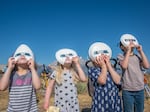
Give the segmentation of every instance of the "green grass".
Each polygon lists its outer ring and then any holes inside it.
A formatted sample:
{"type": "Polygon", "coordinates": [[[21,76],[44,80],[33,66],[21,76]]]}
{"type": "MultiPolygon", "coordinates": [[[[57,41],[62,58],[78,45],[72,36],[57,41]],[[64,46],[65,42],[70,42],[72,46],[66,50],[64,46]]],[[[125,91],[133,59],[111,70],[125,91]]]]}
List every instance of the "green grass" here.
{"type": "Polygon", "coordinates": [[[76,86],[77,86],[77,90],[78,94],[88,93],[87,92],[87,83],[79,82],[78,82],[76,86]]]}

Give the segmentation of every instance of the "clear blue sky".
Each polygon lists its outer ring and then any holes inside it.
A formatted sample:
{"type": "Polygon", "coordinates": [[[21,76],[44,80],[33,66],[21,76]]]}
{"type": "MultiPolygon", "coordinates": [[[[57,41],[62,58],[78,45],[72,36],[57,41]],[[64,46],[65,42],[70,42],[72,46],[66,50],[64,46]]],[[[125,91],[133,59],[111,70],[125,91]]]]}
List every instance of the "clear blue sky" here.
{"type": "Polygon", "coordinates": [[[88,52],[88,48],[93,42],[100,41],[107,43],[112,49],[113,53],[113,57],[116,57],[119,52],[121,52],[117,44],[119,42],[120,36],[124,33],[130,33],[136,36],[140,44],[142,44],[145,52],[150,60],[150,2],[147,0],[84,0],[24,0],[0,0],[0,60],[0,64],[6,64],[9,57],[13,54],[16,49],[20,44],[24,43],[30,46],[34,53],[36,57],[36,62],[42,64],[48,64],[55,61],[55,52],[61,48],[71,48],[77,51],[78,54],[87,60],[88,52]]]}

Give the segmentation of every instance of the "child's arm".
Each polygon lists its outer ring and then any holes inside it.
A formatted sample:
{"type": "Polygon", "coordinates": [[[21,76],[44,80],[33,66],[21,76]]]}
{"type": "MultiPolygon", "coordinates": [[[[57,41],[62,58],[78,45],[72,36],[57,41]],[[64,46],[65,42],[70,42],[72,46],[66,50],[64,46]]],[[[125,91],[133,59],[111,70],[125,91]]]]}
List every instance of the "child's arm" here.
{"type": "Polygon", "coordinates": [[[131,43],[126,49],[126,51],[124,59],[121,61],[120,60],[120,64],[123,69],[127,69],[128,65],[129,58],[132,52],[132,48],[134,47],[134,44],[131,43]]]}
{"type": "Polygon", "coordinates": [[[110,73],[113,80],[116,84],[120,84],[120,82],[121,78],[119,74],[115,71],[110,62],[110,58],[107,56],[105,56],[105,59],[106,65],[108,69],[108,70],[110,73]]]}
{"type": "Polygon", "coordinates": [[[136,47],[142,59],[142,64],[144,68],[149,68],[150,67],[149,62],[145,54],[142,49],[142,47],[143,46],[139,45],[136,47]]]}
{"type": "Polygon", "coordinates": [[[15,65],[15,61],[13,57],[10,57],[8,61],[8,67],[6,71],[3,75],[3,76],[0,81],[0,90],[4,90],[7,89],[7,88],[9,84],[10,76],[12,72],[13,68],[14,70],[15,65]]]}
{"type": "Polygon", "coordinates": [[[39,89],[41,84],[40,79],[35,68],[35,65],[34,60],[30,59],[28,63],[29,65],[30,71],[31,69],[32,77],[32,82],[35,89],[39,89]]]}
{"type": "Polygon", "coordinates": [[[97,80],[99,84],[104,85],[106,84],[107,76],[107,70],[106,65],[104,61],[104,55],[103,55],[96,57],[96,58],[94,62],[97,66],[101,68],[101,71],[99,75],[98,80],[97,80]]]}
{"type": "Polygon", "coordinates": [[[98,78],[98,83],[102,84],[100,85],[105,85],[106,84],[107,74],[107,70],[106,66],[102,66],[101,68],[101,72],[98,78]]]}
{"type": "Polygon", "coordinates": [[[73,60],[74,65],[75,63],[76,70],[78,74],[80,80],[84,82],[88,81],[87,80],[87,78],[79,62],[79,58],[78,57],[74,57],[73,60]]]}
{"type": "Polygon", "coordinates": [[[46,90],[44,101],[44,109],[47,110],[49,106],[50,100],[49,102],[50,98],[50,97],[52,93],[52,92],[55,82],[55,80],[51,79],[49,82],[49,83],[46,90]]]}

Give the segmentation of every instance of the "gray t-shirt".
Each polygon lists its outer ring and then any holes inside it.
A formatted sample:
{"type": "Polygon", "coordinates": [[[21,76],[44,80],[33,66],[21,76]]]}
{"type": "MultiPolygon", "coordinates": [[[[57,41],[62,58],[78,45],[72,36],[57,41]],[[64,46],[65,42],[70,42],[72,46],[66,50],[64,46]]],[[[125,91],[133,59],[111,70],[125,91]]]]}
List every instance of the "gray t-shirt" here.
{"type": "MultiPolygon", "coordinates": [[[[130,56],[129,59],[128,65],[127,69],[123,70],[122,79],[122,88],[123,90],[134,91],[138,91],[144,89],[144,76],[141,70],[140,64],[140,60],[138,56],[136,55],[132,55],[134,56],[130,56]]],[[[124,56],[121,54],[120,55],[119,53],[118,58],[120,62],[124,59],[124,56]]]]}
{"type": "Polygon", "coordinates": [[[26,74],[22,76],[20,76],[15,72],[16,73],[12,73],[10,80],[9,95],[9,102],[7,112],[38,112],[37,104],[36,100],[35,89],[33,88],[32,81],[32,77],[31,72],[29,72],[26,74]]]}

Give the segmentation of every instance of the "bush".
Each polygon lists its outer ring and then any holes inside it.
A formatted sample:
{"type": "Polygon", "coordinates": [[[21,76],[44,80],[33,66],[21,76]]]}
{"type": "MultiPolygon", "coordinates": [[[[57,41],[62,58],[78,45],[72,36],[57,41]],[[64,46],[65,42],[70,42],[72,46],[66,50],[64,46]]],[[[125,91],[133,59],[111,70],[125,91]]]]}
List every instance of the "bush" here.
{"type": "Polygon", "coordinates": [[[87,83],[79,82],[78,82],[76,86],[77,86],[77,90],[78,94],[87,93],[87,83]]]}

